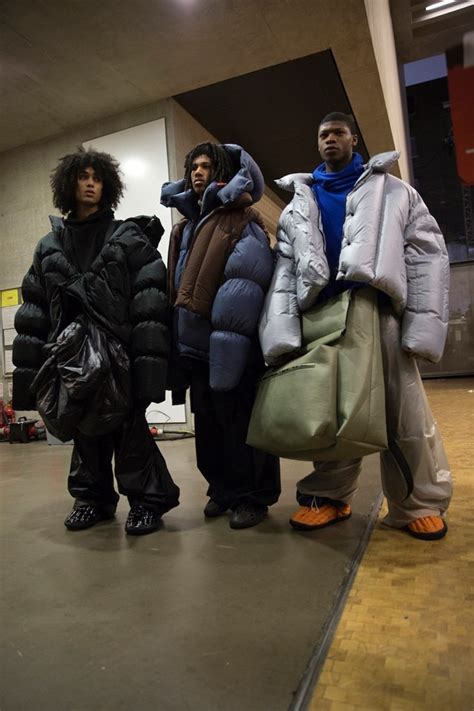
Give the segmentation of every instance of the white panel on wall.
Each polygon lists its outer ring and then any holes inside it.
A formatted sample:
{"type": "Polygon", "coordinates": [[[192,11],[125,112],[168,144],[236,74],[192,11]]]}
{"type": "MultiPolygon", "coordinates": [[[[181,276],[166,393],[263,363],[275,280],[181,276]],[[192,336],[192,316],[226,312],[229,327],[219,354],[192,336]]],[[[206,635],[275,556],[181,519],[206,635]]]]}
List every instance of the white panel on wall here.
{"type": "MultiPolygon", "coordinates": [[[[157,215],[162,222],[165,232],[159,246],[159,250],[165,262],[167,257],[169,238],[172,225],[170,210],[160,205],[161,184],[169,180],[165,119],[163,118],[91,140],[83,143],[85,148],[91,148],[109,153],[119,161],[126,187],[124,196],[114,215],[119,219],[140,215],[157,215]]],[[[186,421],[185,405],[171,406],[171,399],[168,393],[166,401],[159,404],[152,403],[147,411],[148,422],[158,422],[182,423],[186,421]]]]}
{"type": "Polygon", "coordinates": [[[123,198],[115,213],[117,219],[124,219],[131,216],[144,215],[157,215],[162,222],[165,232],[160,243],[159,250],[166,262],[171,225],[171,211],[160,204],[161,185],[169,180],[165,120],[163,118],[82,143],[87,148],[91,147],[109,153],[119,161],[126,187],[123,198]]]}

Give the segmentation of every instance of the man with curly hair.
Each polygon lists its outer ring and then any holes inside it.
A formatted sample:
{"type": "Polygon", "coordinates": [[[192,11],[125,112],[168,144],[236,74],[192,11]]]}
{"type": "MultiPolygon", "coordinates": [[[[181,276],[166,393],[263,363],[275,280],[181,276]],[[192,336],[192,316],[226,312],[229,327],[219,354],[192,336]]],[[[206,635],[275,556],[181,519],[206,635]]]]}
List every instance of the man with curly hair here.
{"type": "Polygon", "coordinates": [[[161,200],[164,206],[177,208],[186,218],[173,227],[170,241],[168,291],[174,314],[173,351],[170,385],[176,396],[180,385],[190,386],[191,405],[195,418],[195,441],[197,465],[209,485],[207,493],[209,498],[203,513],[209,519],[230,513],[229,525],[233,529],[242,529],[258,525],[267,515],[268,507],[277,501],[280,493],[280,472],[278,458],[258,451],[246,444],[247,431],[256,391],[256,383],[265,366],[258,341],[257,326],[265,294],[273,273],[273,259],[262,217],[251,205],[262,197],[264,184],[260,169],[250,155],[238,145],[204,143],[195,147],[185,158],[185,179],[163,185],[161,200]]]}
{"type": "MultiPolygon", "coordinates": [[[[119,426],[100,435],[82,431],[80,422],[73,435],[74,445],[67,487],[75,500],[74,507],[63,523],[69,531],[82,530],[114,517],[119,495],[115,492],[111,460],[115,454],[115,473],[119,492],[128,497],[131,508],[124,528],[129,535],[147,534],[160,528],[162,514],[178,505],[179,490],[172,480],[165,462],[150,433],[145,417],[146,405],[164,400],[169,340],[166,299],[166,271],[156,246],[164,230],[158,219],[141,217],[121,222],[114,219],[114,211],[124,191],[118,164],[109,154],[81,149],[63,157],[51,176],[53,203],[66,218],[50,217],[52,229],[37,245],[32,264],[24,279],[22,287],[23,303],[16,315],[15,326],[18,333],[13,346],[13,403],[17,410],[35,410],[37,400],[30,387],[45,360],[48,350],[77,318],[86,318],[124,348],[129,360],[130,391],[128,413],[119,426]]],[[[101,402],[102,413],[107,421],[107,402],[101,402]]],[[[80,391],[82,372],[77,372],[77,383],[80,391]]]]}

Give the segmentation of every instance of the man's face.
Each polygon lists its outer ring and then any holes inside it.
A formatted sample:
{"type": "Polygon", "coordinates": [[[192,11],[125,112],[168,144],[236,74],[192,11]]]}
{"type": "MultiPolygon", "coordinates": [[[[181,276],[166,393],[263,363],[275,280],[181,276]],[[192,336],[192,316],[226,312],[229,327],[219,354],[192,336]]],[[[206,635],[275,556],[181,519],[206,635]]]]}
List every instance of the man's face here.
{"type": "Polygon", "coordinates": [[[331,121],[320,125],[318,136],[318,148],[322,159],[325,161],[328,172],[336,172],[343,169],[352,160],[353,148],[357,145],[358,139],[357,135],[352,134],[350,129],[344,122],[338,121],[331,121]]]}
{"type": "Polygon", "coordinates": [[[202,195],[210,182],[214,168],[212,160],[207,155],[203,154],[195,158],[191,167],[191,182],[194,192],[198,195],[202,195]]]}
{"type": "Polygon", "coordinates": [[[76,189],[75,193],[76,205],[79,206],[98,209],[102,197],[103,187],[103,180],[97,175],[92,167],[87,167],[79,171],[76,183],[76,189]]]}

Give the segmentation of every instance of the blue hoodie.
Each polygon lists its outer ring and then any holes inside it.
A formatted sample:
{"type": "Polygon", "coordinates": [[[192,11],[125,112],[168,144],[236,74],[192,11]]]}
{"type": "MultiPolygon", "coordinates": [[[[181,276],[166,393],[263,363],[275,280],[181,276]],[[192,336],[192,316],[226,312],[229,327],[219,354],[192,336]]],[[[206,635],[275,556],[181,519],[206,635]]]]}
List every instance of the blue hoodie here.
{"type": "Polygon", "coordinates": [[[325,162],[318,166],[313,173],[314,182],[312,188],[314,194],[320,210],[326,243],[326,254],[330,271],[330,282],[321,293],[319,300],[324,300],[338,293],[355,285],[355,282],[344,281],[336,283],[335,279],[337,274],[342,243],[346,201],[347,196],[352,189],[364,170],[363,160],[360,154],[354,153],[351,161],[343,170],[333,173],[327,172],[325,162]]]}

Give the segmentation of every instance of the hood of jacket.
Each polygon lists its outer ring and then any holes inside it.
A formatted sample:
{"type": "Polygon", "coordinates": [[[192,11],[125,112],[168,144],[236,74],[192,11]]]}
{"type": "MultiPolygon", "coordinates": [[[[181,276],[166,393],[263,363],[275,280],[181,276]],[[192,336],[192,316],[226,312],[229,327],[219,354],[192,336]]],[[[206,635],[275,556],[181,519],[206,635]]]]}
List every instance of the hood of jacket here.
{"type": "Polygon", "coordinates": [[[163,183],[161,195],[161,205],[175,208],[188,219],[195,219],[199,214],[207,212],[206,206],[209,204],[227,207],[236,206],[242,207],[251,205],[261,199],[264,189],[264,181],[262,173],[255,161],[241,146],[234,144],[221,144],[229,155],[233,164],[239,166],[231,180],[223,186],[214,182],[210,183],[203,195],[201,209],[197,202],[195,192],[191,189],[186,190],[184,179],[173,182],[163,183]]]}
{"type": "MultiPolygon", "coordinates": [[[[383,153],[377,154],[371,158],[364,166],[364,171],[356,183],[356,185],[360,182],[364,181],[370,174],[375,172],[382,173],[388,172],[395,162],[399,159],[400,153],[396,151],[389,151],[383,153]]],[[[276,185],[289,192],[294,192],[296,184],[302,184],[310,186],[315,182],[312,173],[293,173],[285,176],[275,181],[276,185]]]]}

